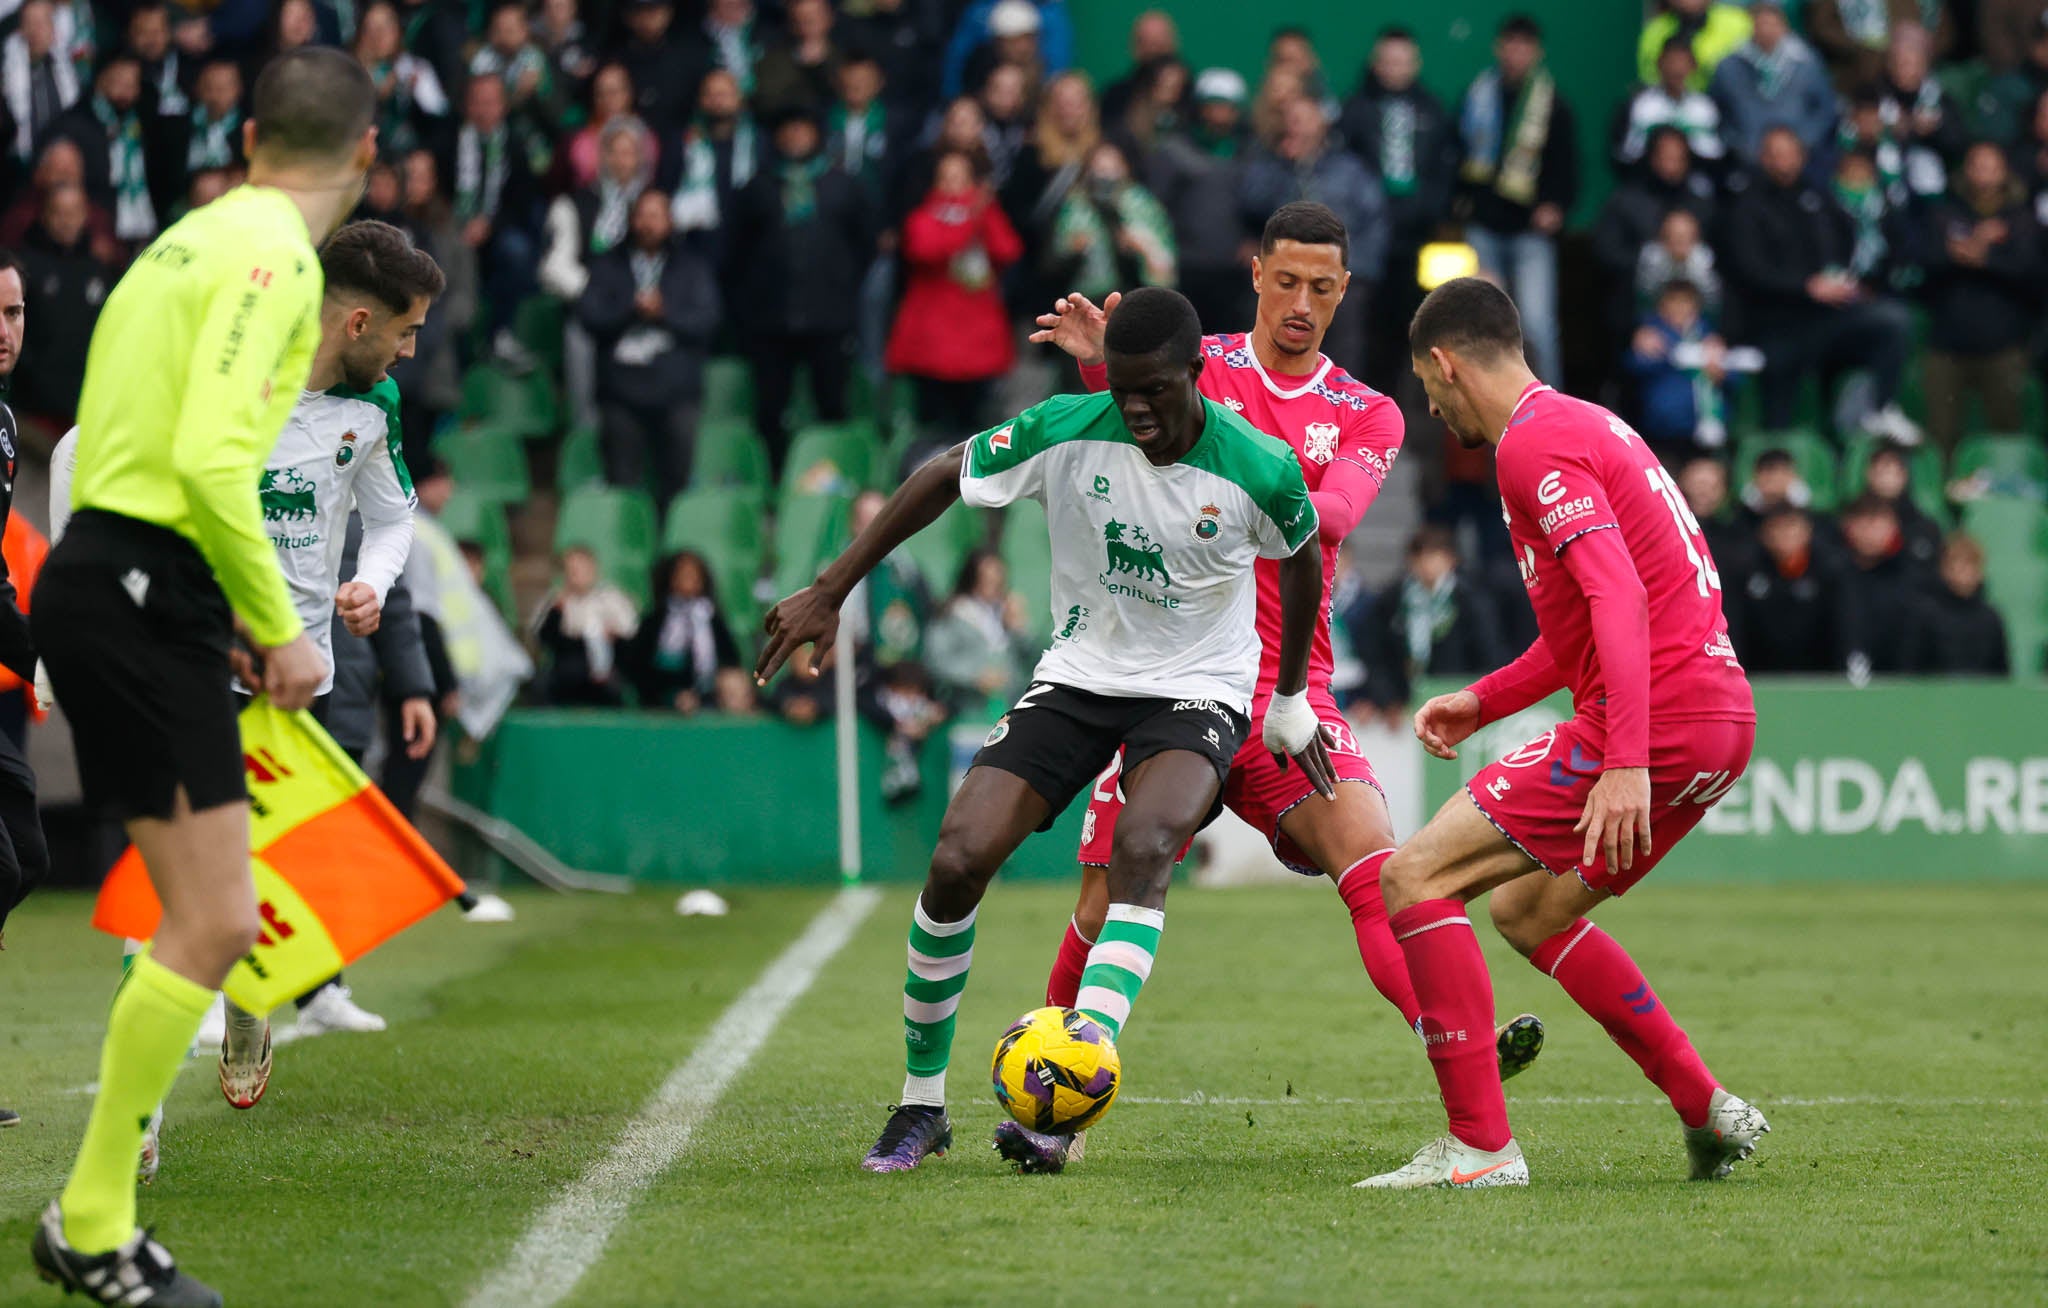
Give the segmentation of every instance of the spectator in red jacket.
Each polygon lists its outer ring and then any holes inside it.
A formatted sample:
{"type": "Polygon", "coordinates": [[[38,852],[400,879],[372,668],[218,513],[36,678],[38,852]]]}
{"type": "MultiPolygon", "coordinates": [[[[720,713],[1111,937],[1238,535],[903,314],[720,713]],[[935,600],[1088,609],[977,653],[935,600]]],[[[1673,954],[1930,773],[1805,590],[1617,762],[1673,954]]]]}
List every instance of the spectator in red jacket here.
{"type": "Polygon", "coordinates": [[[929,433],[960,437],[983,427],[993,383],[1012,367],[1016,350],[999,284],[1001,272],[1022,257],[1022,241],[998,205],[982,164],[966,151],[945,152],[935,166],[933,187],[903,223],[901,252],[908,282],[886,349],[885,368],[915,380],[919,423],[929,433]]]}

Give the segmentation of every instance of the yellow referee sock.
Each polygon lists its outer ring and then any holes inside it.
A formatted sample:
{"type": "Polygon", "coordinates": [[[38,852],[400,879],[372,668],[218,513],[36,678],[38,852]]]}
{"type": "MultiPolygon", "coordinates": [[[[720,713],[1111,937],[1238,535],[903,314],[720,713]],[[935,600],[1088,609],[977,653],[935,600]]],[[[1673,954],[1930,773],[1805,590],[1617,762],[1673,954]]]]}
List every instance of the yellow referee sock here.
{"type": "Polygon", "coordinates": [[[78,1252],[90,1254],[106,1252],[128,1240],[136,1232],[136,1167],[141,1137],[155,1108],[164,1100],[213,997],[213,991],[171,971],[146,952],[136,957],[113,1001],[101,1061],[99,1086],[73,1173],[61,1197],[65,1240],[78,1252]]]}

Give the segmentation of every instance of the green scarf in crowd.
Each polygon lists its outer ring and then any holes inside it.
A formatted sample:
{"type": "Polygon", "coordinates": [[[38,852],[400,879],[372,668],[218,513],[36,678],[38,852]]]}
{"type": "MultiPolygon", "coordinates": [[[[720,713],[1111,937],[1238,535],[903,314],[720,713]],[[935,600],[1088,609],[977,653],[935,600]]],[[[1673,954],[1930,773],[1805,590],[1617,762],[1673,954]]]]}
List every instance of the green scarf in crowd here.
{"type": "Polygon", "coordinates": [[[817,181],[829,169],[829,161],[822,152],[807,159],[781,161],[778,171],[785,226],[791,226],[811,221],[817,214],[817,181]]]}
{"type": "Polygon", "coordinates": [[[132,108],[125,112],[116,111],[105,97],[96,93],[91,100],[92,112],[107,132],[109,140],[110,182],[115,194],[115,233],[122,241],[147,239],[155,234],[156,220],[148,188],[141,121],[132,108]]]}
{"type": "Polygon", "coordinates": [[[1388,96],[1382,99],[1379,113],[1381,141],[1378,164],[1384,190],[1390,198],[1405,198],[1413,195],[1417,188],[1417,147],[1418,121],[1413,103],[1406,98],[1388,96]]]}

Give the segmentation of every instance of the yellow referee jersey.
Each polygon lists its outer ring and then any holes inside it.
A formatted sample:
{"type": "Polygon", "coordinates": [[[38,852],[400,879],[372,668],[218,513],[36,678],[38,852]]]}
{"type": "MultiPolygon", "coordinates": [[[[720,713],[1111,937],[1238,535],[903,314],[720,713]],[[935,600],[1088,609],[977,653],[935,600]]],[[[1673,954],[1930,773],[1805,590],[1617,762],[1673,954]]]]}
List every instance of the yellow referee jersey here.
{"type": "Polygon", "coordinates": [[[283,645],[303,631],[265,527],[258,490],[261,474],[308,376],[319,338],[323,275],[304,218],[282,191],[244,185],[175,223],[140,254],[106,300],[91,340],[78,414],[77,464],[71,492],[72,509],[99,509],[170,528],[191,541],[205,557],[230,605],[262,645],[283,645]]]}

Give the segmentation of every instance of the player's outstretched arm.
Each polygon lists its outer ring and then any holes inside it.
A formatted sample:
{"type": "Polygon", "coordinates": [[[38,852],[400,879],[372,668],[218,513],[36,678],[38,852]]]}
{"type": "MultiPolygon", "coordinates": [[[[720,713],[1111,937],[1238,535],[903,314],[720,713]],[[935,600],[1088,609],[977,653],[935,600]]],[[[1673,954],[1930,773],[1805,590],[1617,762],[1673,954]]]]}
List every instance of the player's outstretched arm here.
{"type": "Polygon", "coordinates": [[[839,610],[847,594],[901,543],[936,520],[960,495],[960,479],[968,445],[962,443],[924,463],[891,496],[873,522],[836,558],[821,571],[813,584],[777,603],[765,616],[764,627],[768,637],[755,669],[757,683],[765,684],[799,648],[811,645],[810,672],[821,672],[824,660],[836,642],[839,610]]]}
{"type": "Polygon", "coordinates": [[[1311,533],[1294,553],[1278,562],[1279,586],[1282,602],[1282,635],[1276,686],[1261,727],[1264,744],[1283,764],[1289,756],[1297,762],[1320,795],[1335,798],[1334,769],[1328,754],[1324,728],[1306,698],[1309,655],[1323,595],[1322,547],[1318,534],[1311,533]]]}
{"type": "Polygon", "coordinates": [[[1083,369],[1100,368],[1105,360],[1104,341],[1108,316],[1121,301],[1122,292],[1111,292],[1099,308],[1079,292],[1071,292],[1056,302],[1052,312],[1040,315],[1036,320],[1039,329],[1028,338],[1032,343],[1053,344],[1075,359],[1083,369]]]}
{"type": "Polygon", "coordinates": [[[1564,676],[1543,639],[1539,636],[1517,659],[1468,686],[1464,692],[1474,697],[1477,716],[1471,725],[1471,730],[1522,711],[1566,687],[1564,676]]]}

